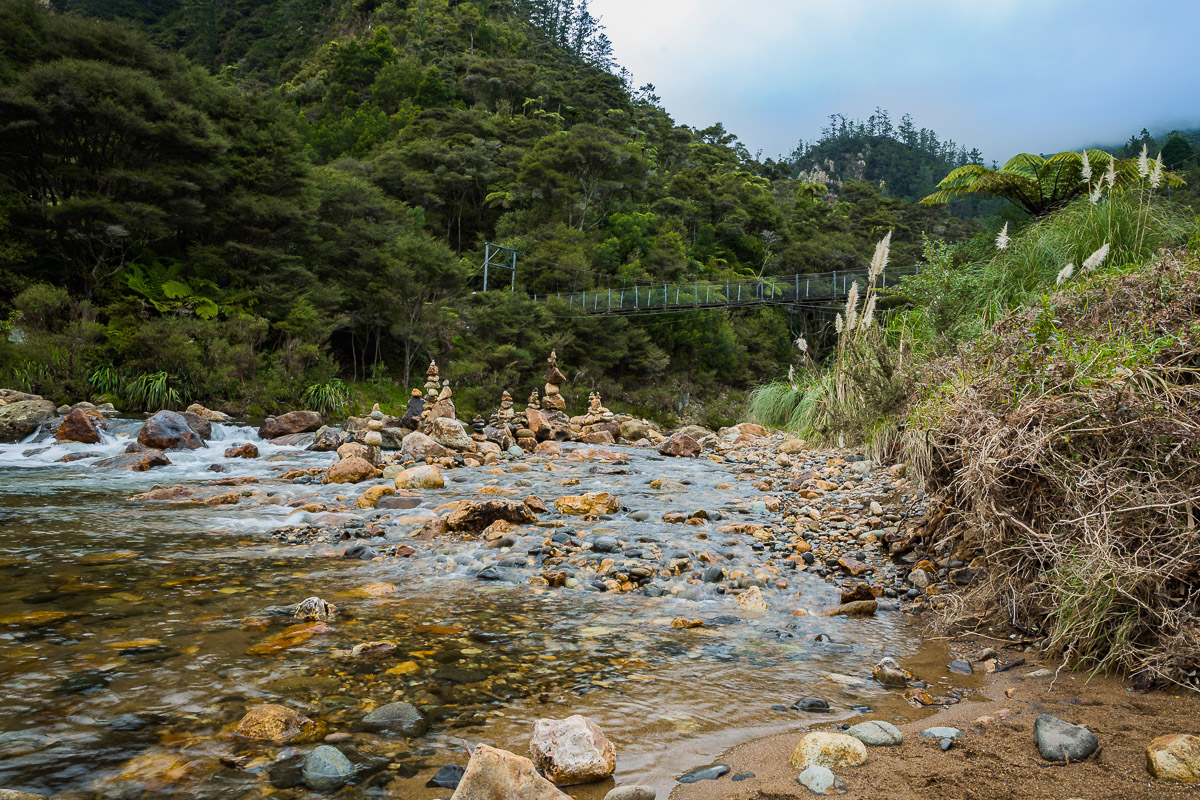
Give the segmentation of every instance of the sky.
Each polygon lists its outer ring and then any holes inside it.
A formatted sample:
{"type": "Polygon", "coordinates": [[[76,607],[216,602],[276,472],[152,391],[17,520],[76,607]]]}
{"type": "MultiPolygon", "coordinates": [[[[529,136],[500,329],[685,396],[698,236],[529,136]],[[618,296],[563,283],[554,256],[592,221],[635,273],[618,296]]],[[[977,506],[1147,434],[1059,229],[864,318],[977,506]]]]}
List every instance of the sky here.
{"type": "Polygon", "coordinates": [[[703,128],[720,121],[754,153],[761,150],[764,158],[789,154],[799,141],[816,139],[832,112],[863,120],[878,106],[888,110],[894,123],[907,111],[917,124],[1001,162],[1017,152],[1049,153],[1088,145],[1121,143],[1146,126],[1153,132],[1179,127],[1200,127],[1200,0],[832,0],[591,0],[589,7],[607,29],[617,61],[632,72],[635,84],[653,83],[665,109],[680,123],[703,128]]]}

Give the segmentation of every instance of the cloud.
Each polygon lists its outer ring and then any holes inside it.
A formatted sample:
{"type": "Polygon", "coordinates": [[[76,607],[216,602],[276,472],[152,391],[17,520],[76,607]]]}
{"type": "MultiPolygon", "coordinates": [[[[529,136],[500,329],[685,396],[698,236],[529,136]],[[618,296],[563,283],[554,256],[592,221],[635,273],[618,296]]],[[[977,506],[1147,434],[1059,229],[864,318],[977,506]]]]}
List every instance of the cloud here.
{"type": "Polygon", "coordinates": [[[769,157],[788,153],[798,141],[815,138],[831,112],[865,119],[877,105],[889,109],[894,119],[909,111],[919,125],[1001,160],[1018,151],[1049,152],[1097,141],[1118,142],[1142,128],[1187,120],[1200,123],[1200,70],[1194,69],[1191,36],[1200,24],[1200,4],[1189,0],[1150,0],[1134,6],[1109,0],[837,0],[592,0],[591,7],[607,28],[618,60],[641,83],[653,83],[669,112],[681,123],[702,127],[720,120],[749,146],[769,157]]]}

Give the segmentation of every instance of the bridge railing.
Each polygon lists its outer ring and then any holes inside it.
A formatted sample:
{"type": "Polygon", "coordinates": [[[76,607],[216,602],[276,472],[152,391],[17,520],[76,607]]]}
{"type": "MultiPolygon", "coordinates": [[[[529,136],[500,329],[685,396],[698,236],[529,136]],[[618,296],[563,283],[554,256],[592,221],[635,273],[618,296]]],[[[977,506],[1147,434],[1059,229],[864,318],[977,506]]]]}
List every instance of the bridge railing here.
{"type": "MultiPolygon", "coordinates": [[[[865,269],[789,276],[772,276],[722,281],[694,281],[589,290],[552,295],[567,302],[568,306],[589,313],[633,313],[667,309],[726,307],[761,304],[794,304],[845,297],[854,283],[865,289],[869,273],[865,269]]],[[[918,267],[894,269],[881,275],[881,286],[896,285],[901,277],[920,273],[918,267]]]]}

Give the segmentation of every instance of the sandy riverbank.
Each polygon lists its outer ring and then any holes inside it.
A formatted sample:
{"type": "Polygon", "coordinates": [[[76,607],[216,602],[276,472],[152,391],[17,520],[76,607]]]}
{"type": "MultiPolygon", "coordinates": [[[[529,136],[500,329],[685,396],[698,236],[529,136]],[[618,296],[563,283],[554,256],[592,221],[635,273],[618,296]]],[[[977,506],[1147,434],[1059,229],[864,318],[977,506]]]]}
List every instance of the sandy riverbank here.
{"type": "MultiPolygon", "coordinates": [[[[986,676],[977,696],[916,721],[898,724],[905,738],[901,747],[870,749],[866,765],[835,770],[848,786],[847,798],[902,800],[1126,800],[1130,798],[1196,798],[1198,788],[1165,784],[1152,779],[1146,769],[1145,746],[1159,734],[1200,732],[1200,694],[1183,690],[1140,693],[1118,678],[1060,671],[1056,677],[1028,677],[1029,673],[1049,666],[1026,654],[1004,652],[1008,661],[1023,655],[1029,662],[1010,671],[986,676]],[[1100,738],[1101,748],[1088,762],[1066,766],[1048,764],[1038,756],[1033,737],[1034,720],[1044,712],[1087,727],[1100,738]],[[934,725],[957,727],[966,734],[947,752],[942,751],[937,740],[918,739],[919,732],[934,725]]],[[[808,730],[839,726],[815,724],[795,731],[741,744],[724,753],[719,762],[730,766],[732,772],[719,780],[676,786],[670,800],[766,800],[815,796],[796,782],[798,772],[787,763],[796,744],[808,730]],[[755,777],[735,782],[730,777],[748,771],[755,777]]],[[[893,718],[883,714],[854,720],[893,718]]]]}

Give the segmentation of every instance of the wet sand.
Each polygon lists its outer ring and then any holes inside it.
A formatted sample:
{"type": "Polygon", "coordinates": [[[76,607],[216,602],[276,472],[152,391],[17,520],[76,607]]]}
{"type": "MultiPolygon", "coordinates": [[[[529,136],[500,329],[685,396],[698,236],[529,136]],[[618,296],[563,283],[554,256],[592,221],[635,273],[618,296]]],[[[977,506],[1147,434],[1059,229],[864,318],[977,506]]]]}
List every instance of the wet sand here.
{"type": "MultiPolygon", "coordinates": [[[[985,676],[978,696],[914,721],[896,723],[905,737],[902,746],[868,748],[869,760],[860,767],[833,770],[847,785],[846,799],[929,800],[1127,800],[1134,798],[1197,798],[1200,788],[1159,783],[1146,770],[1145,748],[1153,738],[1167,733],[1200,733],[1200,694],[1184,690],[1138,693],[1117,677],[1062,671],[1055,677],[1027,677],[1029,673],[1047,666],[1025,652],[1002,651],[1008,660],[1024,656],[1028,662],[1009,671],[985,676]],[[1100,750],[1085,763],[1062,766],[1042,761],[1034,743],[1033,728],[1036,717],[1044,712],[1089,728],[1100,740],[1100,750]],[[935,725],[956,727],[966,734],[944,753],[937,740],[917,738],[922,730],[935,725]]],[[[731,773],[719,779],[675,787],[669,800],[768,800],[816,796],[797,783],[798,771],[787,763],[794,747],[809,729],[839,729],[825,723],[741,744],[724,753],[719,761],[731,767],[731,773]],[[730,777],[749,770],[756,777],[736,782],[730,777]]],[[[879,719],[896,721],[886,714],[864,714],[851,722],[879,719]]]]}

